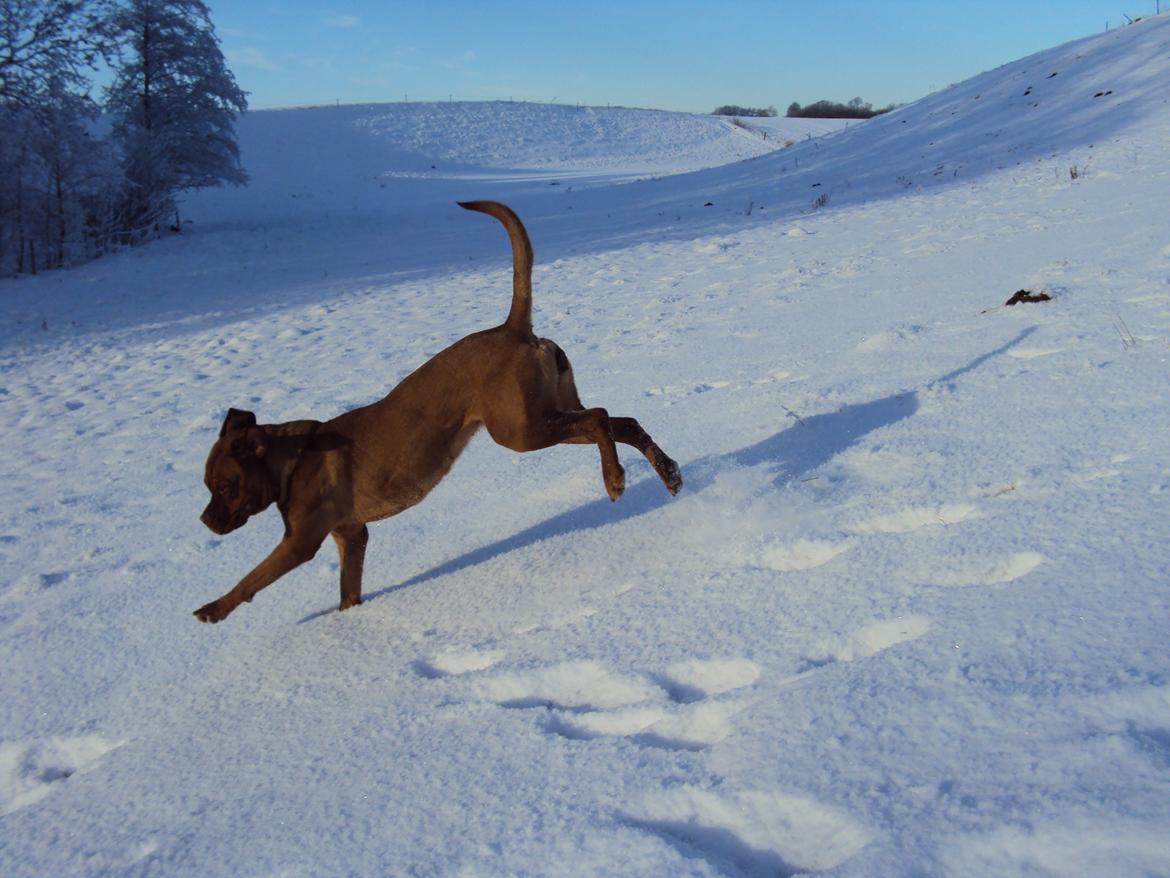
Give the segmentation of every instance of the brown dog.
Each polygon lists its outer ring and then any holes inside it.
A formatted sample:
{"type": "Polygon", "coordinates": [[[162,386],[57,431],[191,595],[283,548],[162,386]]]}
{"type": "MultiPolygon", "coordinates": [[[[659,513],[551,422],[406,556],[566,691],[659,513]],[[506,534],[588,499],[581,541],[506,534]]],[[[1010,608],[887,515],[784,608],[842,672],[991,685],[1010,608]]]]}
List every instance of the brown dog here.
{"type": "Polygon", "coordinates": [[[226,535],[275,502],[285,522],[285,535],[273,552],[226,594],[194,612],[199,621],[216,623],[281,576],[314,557],[327,536],[334,536],[340,555],[340,610],[360,604],[363,562],[368,536],[367,523],[392,516],[421,501],[439,482],[482,424],[497,443],[521,453],[563,443],[591,443],[599,446],[604,484],[612,501],[624,490],[624,472],[617,458],[615,440],[642,451],[672,495],[683,485],[677,464],[660,449],[632,417],[610,417],[604,409],[582,407],[567,357],[554,342],[534,336],[531,321],[532,246],[521,222],[511,209],[496,202],[478,201],[459,205],[494,216],[506,227],[513,250],[513,298],[508,318],[501,326],[466,336],[418,368],[381,400],[325,422],[301,421],[259,426],[253,413],[230,409],[206,463],[205,483],[213,496],[201,519],[214,533],[226,535]]]}

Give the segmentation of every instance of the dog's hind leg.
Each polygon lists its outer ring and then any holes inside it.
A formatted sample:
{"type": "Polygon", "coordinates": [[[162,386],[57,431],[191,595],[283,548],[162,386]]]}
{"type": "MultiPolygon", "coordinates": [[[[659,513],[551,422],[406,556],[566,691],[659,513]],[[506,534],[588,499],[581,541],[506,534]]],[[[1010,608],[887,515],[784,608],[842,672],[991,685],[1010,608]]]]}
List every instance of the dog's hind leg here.
{"type": "MultiPolygon", "coordinates": [[[[637,448],[649,461],[670,493],[674,496],[682,486],[682,479],[677,463],[662,451],[636,420],[630,417],[606,417],[608,431],[613,440],[637,448]]],[[[558,373],[555,392],[556,405],[564,412],[580,412],[585,408],[579,397],[572,368],[566,355],[554,342],[541,340],[553,349],[558,373]]],[[[583,443],[596,441],[592,435],[582,435],[561,440],[568,444],[583,443]]]]}
{"type": "Polygon", "coordinates": [[[600,453],[603,477],[607,493],[611,500],[617,500],[624,491],[625,483],[624,471],[618,459],[608,413],[602,407],[575,411],[557,411],[542,419],[534,419],[526,425],[522,446],[502,442],[517,451],[536,450],[558,444],[597,444],[600,453]]]}
{"type": "MultiPolygon", "coordinates": [[[[644,430],[636,419],[629,417],[609,417],[608,422],[613,440],[634,447],[646,457],[671,495],[676,495],[682,486],[683,482],[678,464],[663,451],[644,430]]],[[[563,444],[584,444],[594,442],[592,438],[585,436],[579,436],[562,440],[563,444]]]]}
{"type": "Polygon", "coordinates": [[[361,604],[361,587],[365,553],[368,540],[368,528],[362,524],[337,528],[331,533],[337,545],[340,561],[340,610],[345,610],[361,604]]]}
{"type": "Polygon", "coordinates": [[[682,486],[683,480],[677,463],[666,454],[662,450],[643,429],[637,420],[631,417],[611,417],[609,420],[614,440],[637,448],[649,461],[671,495],[676,495],[682,486]]]}

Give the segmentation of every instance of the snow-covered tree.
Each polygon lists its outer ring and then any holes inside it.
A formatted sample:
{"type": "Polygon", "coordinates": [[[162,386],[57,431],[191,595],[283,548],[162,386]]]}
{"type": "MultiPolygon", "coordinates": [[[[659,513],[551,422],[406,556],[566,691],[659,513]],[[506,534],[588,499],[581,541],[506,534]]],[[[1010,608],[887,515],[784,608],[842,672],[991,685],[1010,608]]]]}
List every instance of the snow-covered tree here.
{"type": "Polygon", "coordinates": [[[86,249],[87,200],[98,185],[94,175],[100,149],[95,149],[88,127],[97,110],[89,98],[87,71],[104,48],[103,0],[0,0],[0,273],[34,271],[71,262],[86,249]]]}
{"type": "Polygon", "coordinates": [[[0,0],[0,103],[7,108],[19,107],[29,109],[40,105],[51,83],[58,89],[77,93],[86,91],[85,68],[92,64],[104,46],[104,28],[101,23],[102,3],[97,0],[0,0]]]}
{"type": "Polygon", "coordinates": [[[115,79],[107,92],[107,105],[114,118],[114,137],[122,157],[124,177],[124,221],[128,239],[151,235],[173,208],[175,195],[184,190],[228,183],[241,186],[248,179],[240,165],[234,129],[235,116],[247,110],[246,96],[227,67],[206,4],[200,0],[123,0],[114,12],[110,22],[120,50],[115,79]]]}

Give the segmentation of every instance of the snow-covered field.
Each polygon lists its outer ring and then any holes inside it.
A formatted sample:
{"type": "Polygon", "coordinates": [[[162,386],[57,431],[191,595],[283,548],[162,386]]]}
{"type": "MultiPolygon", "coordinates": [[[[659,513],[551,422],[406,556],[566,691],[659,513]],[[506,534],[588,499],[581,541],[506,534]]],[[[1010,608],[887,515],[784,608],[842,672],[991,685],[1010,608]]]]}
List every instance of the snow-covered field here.
{"type": "Polygon", "coordinates": [[[1170,875],[1170,161],[1170,17],[1162,16],[1018,61],[864,124],[751,132],[718,119],[638,111],[500,104],[339,107],[249,114],[239,129],[252,186],[191,197],[185,234],[66,272],[0,283],[0,411],[7,447],[0,471],[0,875],[773,876],[817,871],[839,876],[1170,875]],[[426,502],[371,529],[363,607],[339,615],[332,546],[215,627],[197,624],[190,611],[225,591],[275,544],[282,528],[274,509],[223,539],[201,526],[203,461],[228,406],[252,408],[264,422],[328,416],[372,400],[456,337],[503,320],[511,293],[507,241],[497,223],[457,209],[455,198],[500,198],[522,214],[537,250],[535,327],[568,350],[585,402],[637,417],[682,467],[687,486],[674,500],[631,448],[625,497],[606,500],[595,451],[574,445],[518,456],[479,436],[426,502]],[[1019,288],[1049,292],[1052,302],[1002,306],[1019,288]]]}

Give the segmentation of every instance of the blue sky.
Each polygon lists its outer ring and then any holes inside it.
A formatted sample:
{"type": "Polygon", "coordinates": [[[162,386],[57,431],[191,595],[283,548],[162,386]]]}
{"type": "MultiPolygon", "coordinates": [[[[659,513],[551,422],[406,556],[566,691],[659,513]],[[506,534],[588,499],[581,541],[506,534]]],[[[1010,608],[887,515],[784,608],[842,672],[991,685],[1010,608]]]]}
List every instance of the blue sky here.
{"type": "Polygon", "coordinates": [[[317,3],[306,0],[213,0],[209,4],[228,62],[255,109],[339,102],[506,99],[634,106],[704,112],[726,103],[784,109],[794,101],[806,104],[821,99],[847,101],[858,95],[876,106],[912,101],[932,91],[1026,55],[1124,22],[1124,17],[1152,14],[1157,0],[1098,0],[949,2],[945,0],[740,2],[569,2],[518,0],[317,3]]]}

